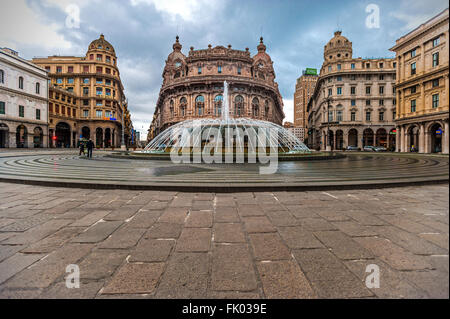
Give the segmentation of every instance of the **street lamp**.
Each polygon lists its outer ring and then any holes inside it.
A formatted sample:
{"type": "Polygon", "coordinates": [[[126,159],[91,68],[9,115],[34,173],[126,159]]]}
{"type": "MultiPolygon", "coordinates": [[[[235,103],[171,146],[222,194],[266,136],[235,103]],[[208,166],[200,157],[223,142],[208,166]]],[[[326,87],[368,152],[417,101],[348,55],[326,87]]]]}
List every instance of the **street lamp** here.
{"type": "Polygon", "coordinates": [[[121,141],[121,150],[125,151],[126,149],[124,134],[125,127],[124,116],[124,106],[123,104],[122,111],[122,132],[121,136],[122,134],[121,141]]]}
{"type": "Polygon", "coordinates": [[[327,102],[327,127],[326,146],[326,151],[329,152],[331,151],[331,147],[330,132],[330,127],[329,129],[330,123],[330,113],[329,108],[330,110],[330,104],[333,100],[332,97],[328,96],[325,101],[327,102]]]}

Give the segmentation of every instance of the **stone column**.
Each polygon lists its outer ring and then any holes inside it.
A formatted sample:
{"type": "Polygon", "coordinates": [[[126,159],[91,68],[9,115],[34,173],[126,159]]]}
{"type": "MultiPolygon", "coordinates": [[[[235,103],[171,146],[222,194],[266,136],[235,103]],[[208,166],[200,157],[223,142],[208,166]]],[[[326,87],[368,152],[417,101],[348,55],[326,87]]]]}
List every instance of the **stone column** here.
{"type": "Polygon", "coordinates": [[[408,132],[405,127],[404,132],[404,142],[403,140],[404,146],[404,152],[410,152],[410,149],[408,143],[408,132]]]}
{"type": "Polygon", "coordinates": [[[396,133],[395,137],[396,141],[396,145],[395,152],[400,152],[400,129],[401,129],[398,125],[396,128],[396,133]]]}
{"type": "Polygon", "coordinates": [[[405,140],[404,135],[405,137],[405,130],[404,126],[401,126],[400,130],[399,147],[399,151],[401,152],[405,152],[405,146],[404,144],[405,140]]]}
{"type": "Polygon", "coordinates": [[[448,133],[449,127],[449,123],[450,122],[446,121],[444,123],[444,130],[442,138],[442,144],[443,142],[442,149],[443,154],[449,154],[449,131],[448,133]]]}
{"type": "Polygon", "coordinates": [[[424,153],[431,153],[430,137],[430,133],[426,131],[425,130],[424,139],[425,137],[425,141],[424,145],[425,145],[424,149],[424,153]]]}
{"type": "Polygon", "coordinates": [[[360,131],[362,130],[357,130],[357,147],[361,149],[362,151],[363,147],[363,132],[360,131]]]}
{"type": "Polygon", "coordinates": [[[419,153],[425,153],[425,128],[423,123],[420,123],[419,126],[419,153]]]}

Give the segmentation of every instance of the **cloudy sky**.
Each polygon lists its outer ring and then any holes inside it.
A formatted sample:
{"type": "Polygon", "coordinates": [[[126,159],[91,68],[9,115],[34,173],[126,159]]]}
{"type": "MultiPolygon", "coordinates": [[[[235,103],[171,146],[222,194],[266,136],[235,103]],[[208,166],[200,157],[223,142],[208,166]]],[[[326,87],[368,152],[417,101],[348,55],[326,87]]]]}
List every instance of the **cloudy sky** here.
{"type": "Polygon", "coordinates": [[[323,47],[339,28],[353,44],[354,57],[393,57],[389,50],[398,38],[449,6],[447,0],[373,0],[369,1],[353,0],[279,0],[52,0],[0,0],[2,16],[0,20],[0,47],[9,47],[18,51],[23,58],[30,59],[36,56],[61,55],[84,56],[90,42],[104,32],[107,40],[115,47],[122,79],[129,101],[134,127],[144,133],[147,129],[152,118],[161,83],[165,59],[172,49],[175,35],[179,34],[184,54],[188,52],[190,46],[200,49],[212,45],[231,45],[236,49],[250,48],[252,54],[256,54],[256,47],[262,34],[269,53],[272,57],[279,87],[284,100],[287,121],[293,121],[293,96],[296,80],[306,67],[320,68],[323,57],[323,47]],[[379,28],[366,28],[367,15],[366,9],[369,4],[377,4],[380,13],[379,28]],[[70,17],[75,16],[79,10],[79,23],[70,17]]]}

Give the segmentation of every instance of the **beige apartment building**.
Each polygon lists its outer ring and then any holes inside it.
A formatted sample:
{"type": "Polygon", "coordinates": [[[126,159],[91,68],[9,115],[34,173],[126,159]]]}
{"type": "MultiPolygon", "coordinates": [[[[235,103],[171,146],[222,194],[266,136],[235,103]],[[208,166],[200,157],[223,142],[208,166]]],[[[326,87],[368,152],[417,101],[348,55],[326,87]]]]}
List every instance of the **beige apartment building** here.
{"type": "Polygon", "coordinates": [[[305,138],[305,132],[307,132],[308,120],[307,104],[314,92],[314,90],[318,77],[316,69],[307,69],[302,72],[302,77],[297,79],[294,95],[294,130],[298,138],[303,142],[305,138]]]}
{"type": "Polygon", "coordinates": [[[395,60],[390,58],[379,58],[373,59],[353,58],[352,44],[346,37],[342,36],[340,31],[336,31],[333,38],[324,46],[324,61],[313,93],[307,105],[308,119],[308,147],[319,150],[342,150],[349,146],[353,146],[361,148],[365,146],[382,146],[388,149],[395,149],[396,135],[394,120],[396,116],[395,83],[396,79],[395,60]]]}
{"type": "MultiPolygon", "coordinates": [[[[121,146],[122,124],[122,118],[129,118],[124,91],[117,63],[117,57],[113,46],[101,35],[99,39],[92,41],[89,46],[86,55],[82,57],[68,56],[51,56],[44,58],[34,58],[31,62],[46,69],[50,78],[49,117],[50,132],[49,134],[50,146],[63,147],[76,147],[77,141],[81,138],[92,139],[97,147],[117,147],[121,146]]],[[[126,135],[130,135],[131,127],[125,127],[126,135]]]]}
{"type": "Polygon", "coordinates": [[[449,9],[447,9],[397,40],[395,46],[390,49],[396,53],[397,69],[397,81],[396,85],[397,95],[397,115],[396,119],[397,131],[397,151],[402,152],[439,153],[449,153],[449,41],[449,9]]]}

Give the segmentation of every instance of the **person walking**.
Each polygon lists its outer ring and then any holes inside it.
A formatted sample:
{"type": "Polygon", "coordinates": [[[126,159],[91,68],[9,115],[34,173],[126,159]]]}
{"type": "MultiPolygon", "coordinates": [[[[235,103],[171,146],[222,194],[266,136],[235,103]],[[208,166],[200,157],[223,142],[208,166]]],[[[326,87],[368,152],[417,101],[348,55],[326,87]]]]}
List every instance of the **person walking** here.
{"type": "Polygon", "coordinates": [[[93,140],[89,140],[87,143],[87,144],[88,158],[92,158],[92,153],[94,145],[95,144],[91,141],[93,140]]]}
{"type": "Polygon", "coordinates": [[[81,140],[79,143],[80,152],[79,150],[79,155],[80,157],[83,153],[84,156],[84,144],[81,140]]]}

